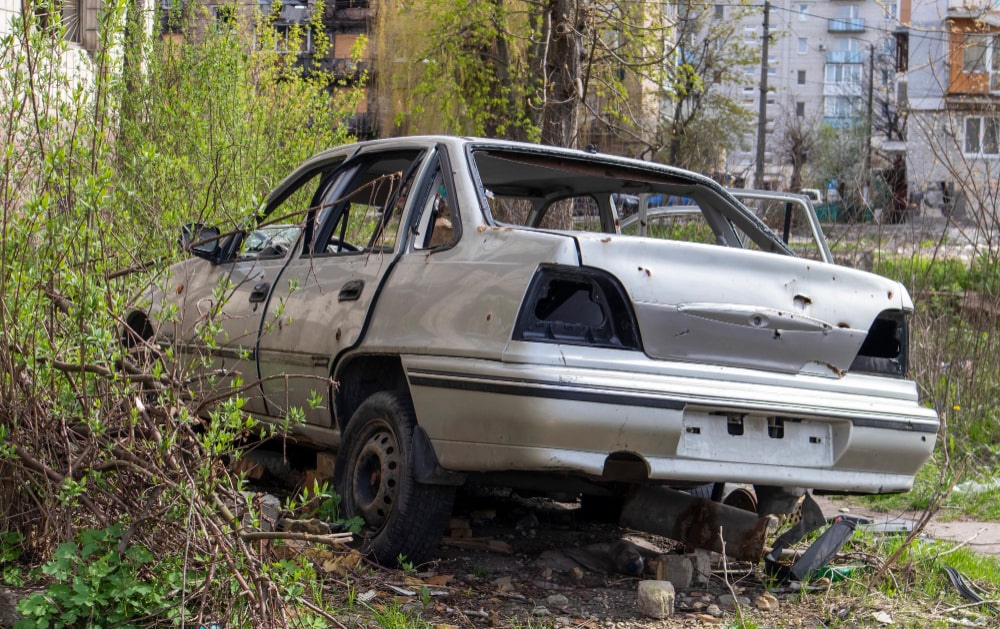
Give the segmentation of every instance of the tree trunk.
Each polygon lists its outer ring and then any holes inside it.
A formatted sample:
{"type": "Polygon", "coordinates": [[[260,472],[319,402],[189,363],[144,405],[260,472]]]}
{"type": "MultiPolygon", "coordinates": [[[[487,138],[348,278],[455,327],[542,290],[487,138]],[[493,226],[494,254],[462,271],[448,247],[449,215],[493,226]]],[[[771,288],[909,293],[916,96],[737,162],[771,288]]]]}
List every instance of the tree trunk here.
{"type": "Polygon", "coordinates": [[[543,143],[567,147],[576,147],[580,100],[582,93],[582,75],[583,35],[585,26],[583,4],[588,0],[550,0],[545,3],[541,19],[541,41],[536,50],[533,66],[540,68],[544,88],[541,123],[541,138],[543,143]]]}

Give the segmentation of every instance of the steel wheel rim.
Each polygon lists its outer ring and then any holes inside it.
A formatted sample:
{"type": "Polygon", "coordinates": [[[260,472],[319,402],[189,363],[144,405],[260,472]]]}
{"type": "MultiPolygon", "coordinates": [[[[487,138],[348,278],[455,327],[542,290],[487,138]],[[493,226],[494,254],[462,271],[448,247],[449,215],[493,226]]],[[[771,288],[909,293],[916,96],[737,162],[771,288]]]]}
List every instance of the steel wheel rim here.
{"type": "Polygon", "coordinates": [[[369,527],[378,530],[384,526],[390,515],[397,499],[403,465],[402,454],[395,434],[384,421],[380,421],[370,429],[358,454],[354,468],[351,491],[356,508],[369,527]]]}

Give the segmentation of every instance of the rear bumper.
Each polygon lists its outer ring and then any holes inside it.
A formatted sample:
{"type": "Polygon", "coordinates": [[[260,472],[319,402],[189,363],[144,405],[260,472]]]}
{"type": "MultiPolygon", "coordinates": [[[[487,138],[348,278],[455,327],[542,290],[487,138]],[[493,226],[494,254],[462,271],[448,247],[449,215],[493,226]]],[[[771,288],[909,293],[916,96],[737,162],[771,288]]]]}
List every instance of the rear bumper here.
{"type": "Polygon", "coordinates": [[[639,353],[525,343],[512,345],[506,362],[438,356],[404,356],[404,363],[419,421],[429,435],[442,467],[457,471],[544,471],[573,473],[606,479],[608,455],[627,456],[644,462],[648,478],[666,481],[721,481],[802,486],[832,491],[885,493],[904,491],[912,487],[913,475],[932,453],[939,424],[935,411],[919,406],[913,382],[856,374],[837,379],[654,361],[639,353]]]}

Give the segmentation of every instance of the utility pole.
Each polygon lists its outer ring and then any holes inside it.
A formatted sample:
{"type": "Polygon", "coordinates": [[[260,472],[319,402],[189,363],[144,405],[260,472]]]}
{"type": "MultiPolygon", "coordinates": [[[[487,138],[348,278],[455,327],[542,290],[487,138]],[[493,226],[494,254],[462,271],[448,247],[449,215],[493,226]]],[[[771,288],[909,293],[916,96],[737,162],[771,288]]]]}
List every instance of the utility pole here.
{"type": "Polygon", "coordinates": [[[764,5],[763,28],[763,35],[761,53],[760,91],[759,104],[759,111],[757,131],[757,143],[754,188],[759,190],[764,188],[764,171],[766,135],[766,116],[768,87],[767,83],[769,35],[769,18],[770,4],[769,0],[765,0],[764,5]]]}
{"type": "Polygon", "coordinates": [[[867,114],[866,127],[866,140],[864,149],[865,153],[863,178],[864,176],[864,201],[867,205],[871,205],[871,188],[872,184],[871,167],[872,150],[871,149],[873,120],[873,105],[874,69],[874,50],[875,46],[874,42],[868,42],[870,47],[869,62],[869,76],[866,113],[867,114]]]}

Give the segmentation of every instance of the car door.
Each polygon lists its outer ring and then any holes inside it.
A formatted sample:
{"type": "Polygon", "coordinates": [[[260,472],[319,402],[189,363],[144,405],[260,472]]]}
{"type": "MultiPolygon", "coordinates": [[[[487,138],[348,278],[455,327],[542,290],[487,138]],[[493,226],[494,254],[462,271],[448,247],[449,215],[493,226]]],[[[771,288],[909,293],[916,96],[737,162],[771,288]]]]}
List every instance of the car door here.
{"type": "Polygon", "coordinates": [[[404,235],[400,230],[406,205],[425,156],[423,148],[363,153],[346,165],[343,176],[329,183],[321,194],[312,240],[302,253],[290,260],[270,295],[261,328],[257,356],[269,413],[277,417],[293,409],[302,409],[306,423],[322,426],[331,425],[329,378],[334,357],[359,341],[377,290],[399,253],[404,235]]]}
{"type": "Polygon", "coordinates": [[[272,194],[252,229],[235,231],[220,244],[213,261],[194,258],[175,268],[166,296],[178,305],[181,315],[176,325],[167,326],[161,333],[165,339],[176,338],[183,370],[200,373],[190,386],[203,389],[206,396],[231,391],[240,391],[245,397],[244,410],[255,414],[268,414],[259,382],[260,377],[256,353],[258,340],[263,322],[264,306],[272,284],[295,254],[303,249],[308,232],[310,211],[321,189],[335,179],[337,167],[346,157],[342,155],[312,164],[288,177],[272,194]]]}

